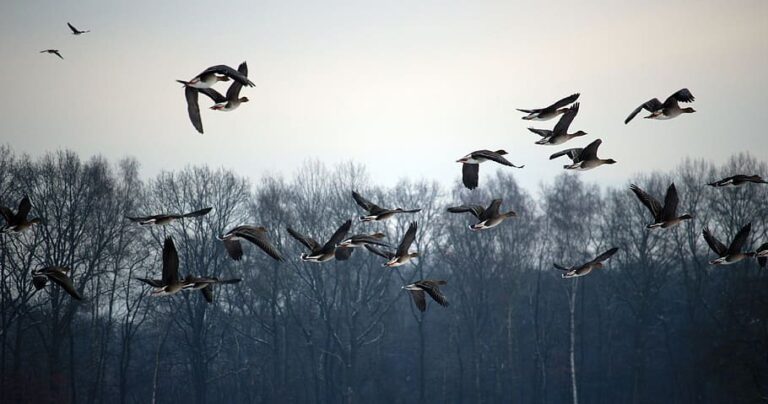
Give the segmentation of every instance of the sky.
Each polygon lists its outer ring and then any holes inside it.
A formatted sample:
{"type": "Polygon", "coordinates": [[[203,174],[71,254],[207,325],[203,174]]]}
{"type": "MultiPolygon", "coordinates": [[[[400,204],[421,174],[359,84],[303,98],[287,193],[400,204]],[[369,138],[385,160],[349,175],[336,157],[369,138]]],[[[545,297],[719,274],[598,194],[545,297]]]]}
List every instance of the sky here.
{"type": "MultiPolygon", "coordinates": [[[[581,147],[601,137],[600,157],[617,159],[618,163],[579,174],[586,180],[609,185],[625,184],[634,173],[675,168],[686,156],[722,163],[734,153],[748,151],[763,159],[768,151],[768,136],[758,123],[764,118],[768,80],[768,1],[745,1],[547,1],[248,1],[230,0],[226,2],[178,1],[40,1],[4,2],[0,9],[0,80],[5,91],[0,100],[0,142],[33,156],[62,148],[73,149],[85,157],[99,154],[113,160],[129,156],[139,159],[144,177],[197,164],[229,168],[256,181],[264,174],[292,175],[306,160],[318,160],[330,165],[351,160],[365,165],[376,184],[393,185],[400,179],[433,179],[448,186],[461,179],[458,158],[477,149],[505,149],[511,162],[525,165],[524,170],[483,164],[479,180],[497,170],[512,170],[523,187],[531,189],[561,173],[565,159],[550,161],[547,156],[564,148],[581,147]],[[257,85],[241,92],[251,100],[233,112],[210,111],[208,99],[200,99],[205,135],[197,134],[188,119],[183,91],[175,79],[189,79],[210,65],[227,64],[234,67],[247,60],[250,77],[257,85]],[[580,92],[580,111],[570,129],[587,131],[588,135],[559,146],[538,146],[516,108],[543,107],[574,92],[580,92]],[[636,119],[626,126],[623,121],[635,107],[653,97],[662,99],[684,86],[692,91],[696,113],[667,121],[636,119]],[[69,33],[66,22],[93,32],[77,37],[69,33]],[[60,49],[65,60],[37,51],[50,48],[60,49]]],[[[556,119],[532,125],[550,130],[556,119]]]]}

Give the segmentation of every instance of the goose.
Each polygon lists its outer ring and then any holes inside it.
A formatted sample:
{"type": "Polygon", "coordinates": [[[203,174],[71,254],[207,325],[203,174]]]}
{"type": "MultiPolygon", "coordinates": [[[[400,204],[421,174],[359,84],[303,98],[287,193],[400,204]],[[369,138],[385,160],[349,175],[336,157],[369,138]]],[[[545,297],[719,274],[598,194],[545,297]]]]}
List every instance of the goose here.
{"type": "Polygon", "coordinates": [[[554,130],[537,129],[529,127],[528,130],[543,137],[534,144],[545,145],[559,145],[573,138],[586,135],[587,133],[580,130],[574,133],[568,133],[568,129],[579,110],[579,103],[575,103],[562,115],[553,129],[554,130]]]}
{"type": "Polygon", "coordinates": [[[155,296],[164,296],[174,294],[193,285],[186,283],[179,279],[178,269],[179,263],[178,255],[173,241],[171,237],[167,237],[164,242],[162,262],[162,279],[135,278],[155,288],[150,295],[155,296]]]}
{"type": "Polygon", "coordinates": [[[664,120],[674,118],[684,113],[691,113],[696,112],[692,107],[680,108],[679,102],[689,103],[695,100],[694,96],[690,92],[686,87],[670,95],[662,104],[656,97],[642,104],[633,111],[624,121],[626,125],[643,109],[647,110],[651,114],[644,118],[651,119],[664,120]]]}
{"type": "Polygon", "coordinates": [[[673,182],[668,188],[666,194],[663,209],[661,204],[654,198],[634,184],[630,184],[630,189],[652,214],[654,222],[645,226],[649,229],[660,228],[667,228],[675,226],[685,220],[693,219],[693,216],[687,213],[677,217],[677,209],[679,202],[678,194],[673,182]]]}
{"type": "Polygon", "coordinates": [[[601,159],[597,157],[597,150],[602,142],[602,139],[597,139],[584,148],[572,148],[561,151],[550,156],[550,160],[554,159],[561,156],[566,155],[573,161],[573,164],[568,165],[564,165],[564,169],[571,169],[581,171],[589,170],[600,166],[604,164],[614,164],[617,162],[612,159],[601,159]]]}
{"type": "Polygon", "coordinates": [[[209,207],[188,213],[176,214],[161,214],[149,216],[135,217],[126,216],[127,219],[142,226],[159,225],[166,225],[178,220],[186,218],[200,217],[209,213],[213,209],[209,207]]]}
{"type": "Polygon", "coordinates": [[[748,223],[738,232],[728,247],[721,243],[711,232],[708,228],[704,228],[702,233],[705,240],[712,251],[718,254],[718,258],[708,262],[713,265],[729,265],[740,261],[746,258],[755,256],[756,252],[742,252],[742,248],[746,242],[751,230],[751,223],[748,223]]]}
{"type": "Polygon", "coordinates": [[[271,242],[267,235],[268,231],[265,227],[261,226],[242,225],[234,228],[222,235],[216,237],[222,241],[226,250],[231,258],[236,261],[240,260],[243,254],[242,248],[240,240],[247,240],[263,250],[268,255],[278,262],[284,260],[281,254],[271,242]]]}
{"type": "Polygon", "coordinates": [[[382,250],[372,245],[368,244],[364,245],[367,250],[386,259],[389,260],[382,265],[386,267],[397,267],[406,264],[413,258],[418,257],[418,252],[409,252],[409,249],[415,238],[417,230],[417,222],[411,222],[395,253],[387,250],[382,250]]]}
{"type": "Polygon", "coordinates": [[[64,59],[59,50],[55,49],[46,49],[48,50],[43,50],[38,53],[44,53],[53,54],[57,56],[63,60],[64,59]]]}
{"type": "Polygon", "coordinates": [[[245,75],[229,66],[223,65],[217,65],[208,68],[188,81],[176,80],[178,82],[182,84],[186,87],[192,87],[198,89],[206,89],[210,88],[219,81],[228,81],[231,79],[244,85],[252,87],[255,84],[249,80],[245,75]]]}
{"type": "Polygon", "coordinates": [[[768,181],[764,180],[761,176],[757,175],[747,175],[739,174],[733,176],[727,177],[723,179],[713,182],[706,184],[715,187],[722,187],[731,185],[734,186],[740,186],[749,183],[766,184],[768,181]]]}
{"type": "Polygon", "coordinates": [[[383,208],[371,202],[363,197],[355,191],[352,191],[353,198],[359,206],[368,212],[370,214],[359,217],[361,222],[382,221],[388,219],[398,213],[416,213],[421,211],[421,209],[408,209],[408,210],[400,208],[390,209],[383,208]]]}
{"type": "Polygon", "coordinates": [[[62,288],[73,298],[77,300],[83,300],[83,298],[74,286],[72,281],[67,274],[70,270],[70,268],[57,266],[50,266],[36,270],[32,270],[32,282],[36,290],[40,290],[46,286],[49,280],[57,284],[62,288]]]}
{"type": "Polygon", "coordinates": [[[449,207],[446,211],[453,213],[464,213],[469,212],[479,220],[479,222],[469,226],[470,230],[474,231],[478,231],[492,228],[498,225],[508,218],[515,217],[518,215],[513,211],[509,211],[505,213],[500,213],[499,209],[503,199],[494,199],[486,209],[479,205],[463,205],[455,207],[449,207]]]}
{"type": "Polygon", "coordinates": [[[504,150],[491,151],[489,150],[477,150],[457,160],[456,163],[462,163],[462,178],[464,186],[470,190],[477,188],[479,177],[479,164],[488,161],[493,161],[500,164],[517,168],[523,168],[525,165],[517,166],[510,162],[502,156],[509,154],[504,150]]]}
{"type": "Polygon", "coordinates": [[[562,274],[562,278],[573,278],[587,275],[594,269],[600,269],[604,267],[603,262],[612,257],[618,250],[618,248],[614,247],[601,254],[594,259],[586,263],[568,268],[554,263],[554,267],[566,272],[562,274]]]}
{"type": "Polygon", "coordinates": [[[27,219],[32,206],[29,198],[26,194],[19,203],[17,212],[15,213],[9,208],[4,206],[0,206],[0,214],[4,219],[6,224],[0,229],[0,233],[20,233],[29,229],[35,225],[42,224],[42,220],[39,218],[27,219]]]}
{"type": "Polygon", "coordinates": [[[72,32],[73,35],[79,35],[90,32],[90,30],[81,31],[74,27],[71,23],[67,22],[68,27],[69,27],[72,32]]]}
{"type": "Polygon", "coordinates": [[[576,101],[580,95],[580,93],[575,93],[558,101],[551,105],[545,108],[535,109],[516,109],[529,115],[521,118],[525,120],[534,120],[543,121],[551,119],[560,114],[563,114],[566,110],[565,108],[561,109],[560,108],[572,103],[576,101]]]}
{"type": "Polygon", "coordinates": [[[335,258],[336,245],[342,241],[351,227],[351,220],[348,220],[342,224],[325,244],[321,246],[317,241],[294,230],[289,227],[287,230],[290,235],[310,250],[310,254],[304,253],[301,254],[301,260],[307,262],[323,262],[331,260],[335,258]]]}
{"type": "Polygon", "coordinates": [[[233,284],[241,282],[241,278],[221,279],[214,277],[199,277],[187,276],[184,280],[184,284],[188,286],[184,289],[195,290],[200,290],[207,302],[212,304],[213,300],[213,289],[215,284],[233,284]]]}
{"type": "Polygon", "coordinates": [[[402,287],[402,289],[406,290],[410,293],[414,303],[418,309],[423,313],[426,309],[426,303],[425,292],[436,302],[442,306],[445,307],[449,306],[449,302],[439,289],[439,286],[447,284],[446,280],[427,280],[420,280],[408,285],[402,287]]]}
{"type": "MultiPolygon", "coordinates": [[[[249,101],[248,97],[240,97],[239,94],[243,86],[243,84],[237,81],[233,81],[224,97],[214,89],[208,89],[209,91],[205,94],[213,99],[215,103],[210,109],[220,111],[232,111],[238,108],[241,104],[249,101]]],[[[243,76],[247,77],[248,73],[248,69],[245,61],[239,65],[238,70],[243,76]]]]}
{"type": "Polygon", "coordinates": [[[371,234],[362,234],[354,235],[343,240],[338,244],[335,253],[336,260],[344,260],[349,259],[355,248],[359,248],[368,245],[375,245],[389,247],[387,243],[381,240],[385,237],[385,233],[378,232],[371,234]]]}

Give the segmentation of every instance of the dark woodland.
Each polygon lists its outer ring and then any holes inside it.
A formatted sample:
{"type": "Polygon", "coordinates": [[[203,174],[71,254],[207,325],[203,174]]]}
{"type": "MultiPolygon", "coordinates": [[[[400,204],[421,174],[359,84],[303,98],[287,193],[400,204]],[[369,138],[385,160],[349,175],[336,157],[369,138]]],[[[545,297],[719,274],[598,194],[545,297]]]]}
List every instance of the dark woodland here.
{"type": "Polygon", "coordinates": [[[532,191],[517,186],[514,170],[484,170],[482,187],[469,192],[458,181],[449,189],[434,182],[405,180],[392,187],[379,187],[362,166],[351,162],[331,167],[311,160],[293,175],[249,179],[225,169],[197,165],[143,179],[138,160],[108,161],[98,156],[86,160],[70,150],[31,157],[0,146],[0,205],[15,207],[26,193],[33,203],[31,214],[45,223],[19,235],[0,235],[0,402],[103,403],[496,403],[768,403],[768,271],[751,258],[726,267],[708,264],[715,257],[701,235],[704,227],[728,241],[747,223],[753,224],[746,248],[751,251],[768,240],[768,185],[714,188],[705,184],[736,173],[768,174],[765,156],[736,155],[720,166],[703,160],[685,159],[672,171],[640,173],[618,187],[600,187],[590,182],[588,173],[562,174],[532,191]],[[306,250],[285,232],[288,226],[322,240],[352,217],[352,234],[382,231],[396,245],[413,219],[419,226],[414,247],[420,258],[398,268],[382,268],[382,259],[359,248],[348,261],[302,263],[298,255],[306,250]],[[163,242],[168,235],[176,242],[182,275],[243,278],[241,283],[216,286],[213,304],[195,290],[162,297],[150,297],[151,288],[133,278],[159,276],[163,242]],[[680,210],[695,217],[671,229],[648,230],[649,214],[628,188],[631,182],[660,198],[673,181],[680,195],[680,210]],[[286,261],[276,262],[252,244],[243,243],[244,259],[234,262],[216,236],[239,224],[263,225],[286,261]],[[517,216],[488,231],[471,232],[469,215],[446,213],[447,207],[467,203],[486,205],[492,198],[503,198],[502,210],[513,209],[517,216]],[[360,223],[361,210],[350,195],[353,189],[385,205],[422,208],[420,213],[397,216],[385,222],[360,223]],[[420,279],[444,279],[448,308],[429,300],[426,312],[419,312],[402,286],[420,279]],[[54,284],[36,292],[30,271],[52,265],[66,266],[83,300],[78,302],[54,284]],[[614,246],[620,249],[603,267],[581,278],[563,279],[553,264],[577,265],[614,246]],[[188,212],[212,206],[210,214],[162,226],[142,227],[124,217],[164,212],[188,212]]]}

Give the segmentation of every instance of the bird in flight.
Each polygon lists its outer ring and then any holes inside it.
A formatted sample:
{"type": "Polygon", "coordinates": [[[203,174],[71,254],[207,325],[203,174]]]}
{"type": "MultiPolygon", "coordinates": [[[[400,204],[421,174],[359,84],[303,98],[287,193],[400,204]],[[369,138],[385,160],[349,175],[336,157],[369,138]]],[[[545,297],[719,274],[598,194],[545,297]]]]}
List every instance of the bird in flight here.
{"type": "Polygon", "coordinates": [[[38,53],[44,53],[53,54],[57,56],[63,60],[64,59],[59,50],[55,49],[46,49],[48,50],[43,50],[38,53]]]}
{"type": "Polygon", "coordinates": [[[439,289],[439,286],[447,284],[445,280],[428,280],[420,280],[408,285],[401,287],[410,293],[414,303],[421,312],[425,311],[427,306],[425,293],[429,295],[433,300],[442,306],[445,307],[449,306],[449,302],[439,289]]]}
{"type": "Polygon", "coordinates": [[[471,190],[477,188],[479,181],[479,165],[484,162],[489,161],[493,161],[500,164],[517,168],[523,168],[525,165],[517,166],[510,162],[502,156],[509,154],[504,150],[491,151],[489,150],[477,150],[457,160],[456,163],[462,163],[462,180],[465,187],[471,190]]]}
{"type": "Polygon", "coordinates": [[[70,29],[71,30],[73,35],[79,35],[90,32],[90,30],[87,30],[83,31],[79,30],[70,23],[68,22],[67,24],[70,29]]]}
{"type": "Polygon", "coordinates": [[[586,263],[568,268],[554,263],[554,267],[565,272],[562,274],[562,278],[570,278],[584,276],[590,273],[594,269],[599,269],[604,267],[603,262],[612,257],[618,250],[618,248],[614,247],[601,254],[594,259],[586,263]]]}
{"type": "Polygon", "coordinates": [[[558,101],[547,107],[536,109],[517,109],[521,112],[527,113],[528,115],[521,118],[525,120],[536,120],[543,121],[551,119],[560,114],[565,113],[567,109],[561,108],[576,101],[580,95],[579,93],[575,93],[558,101]]]}
{"type": "Polygon", "coordinates": [[[717,254],[718,258],[708,262],[713,265],[729,265],[740,261],[746,258],[755,256],[756,252],[743,252],[742,249],[748,238],[751,231],[751,223],[749,223],[741,228],[734,238],[729,246],[727,247],[715,237],[708,228],[704,228],[702,234],[711,250],[717,254]]]}
{"type": "Polygon", "coordinates": [[[511,210],[505,213],[500,213],[499,209],[503,199],[494,199],[487,208],[479,205],[463,205],[455,207],[449,207],[446,211],[453,213],[470,213],[480,221],[469,226],[470,230],[477,231],[493,228],[509,218],[518,216],[515,212],[511,210]]]}
{"type": "Polygon", "coordinates": [[[604,164],[614,164],[617,162],[612,159],[601,159],[597,157],[597,150],[602,142],[602,139],[597,139],[584,148],[572,148],[561,151],[550,156],[550,160],[554,159],[561,156],[566,155],[573,161],[574,164],[564,165],[564,169],[569,169],[581,171],[589,170],[600,166],[604,164]]]}
{"type": "Polygon", "coordinates": [[[695,100],[694,96],[690,92],[686,87],[670,95],[662,104],[656,97],[642,104],[633,111],[625,120],[626,125],[643,109],[651,113],[643,118],[650,119],[665,120],[674,118],[684,113],[691,113],[696,112],[692,107],[680,108],[679,102],[689,103],[695,100]]]}
{"type": "Polygon", "coordinates": [[[693,219],[693,216],[687,213],[680,216],[677,215],[677,209],[679,202],[678,194],[673,182],[668,188],[666,193],[664,207],[654,198],[640,188],[636,184],[631,184],[630,188],[641,202],[646,206],[653,216],[654,222],[647,225],[647,229],[660,228],[668,228],[676,225],[685,220],[693,219]]]}
{"type": "Polygon", "coordinates": [[[413,213],[420,212],[422,209],[414,209],[406,210],[401,208],[389,209],[383,208],[362,197],[358,192],[352,191],[353,198],[359,206],[368,212],[370,214],[360,217],[361,222],[380,221],[388,219],[398,213],[413,213]]]}

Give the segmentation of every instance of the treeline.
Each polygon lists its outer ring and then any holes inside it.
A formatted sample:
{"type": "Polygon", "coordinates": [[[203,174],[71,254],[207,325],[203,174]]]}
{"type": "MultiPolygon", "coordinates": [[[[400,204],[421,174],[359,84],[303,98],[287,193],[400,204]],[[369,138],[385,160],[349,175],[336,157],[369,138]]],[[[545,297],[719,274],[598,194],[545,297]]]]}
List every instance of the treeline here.
{"type": "Polygon", "coordinates": [[[458,182],[451,190],[429,181],[402,181],[390,189],[374,184],[360,165],[348,163],[332,167],[310,161],[291,178],[267,177],[255,183],[230,171],[200,165],[142,180],[138,162],[130,158],[113,164],[98,156],[87,161],[66,150],[34,158],[0,147],[0,204],[13,207],[27,193],[44,224],[17,236],[0,235],[0,402],[113,403],[182,402],[206,403],[327,402],[437,403],[488,402],[684,403],[757,402],[768,399],[768,277],[753,258],[725,268],[707,264],[714,257],[700,234],[705,225],[722,239],[730,239],[745,223],[752,222],[751,249],[768,240],[768,186],[749,184],[743,187],[715,189],[703,184],[736,173],[768,173],[766,162],[738,154],[720,168],[704,161],[686,160],[671,173],[647,173],[630,180],[660,199],[671,181],[680,193],[680,210],[696,217],[670,230],[648,231],[649,214],[625,186],[605,189],[584,181],[580,175],[562,174],[535,192],[519,188],[510,169],[487,175],[479,189],[467,192],[458,182]],[[363,214],[351,198],[352,189],[388,206],[421,207],[423,212],[373,224],[354,222],[351,234],[381,231],[396,245],[411,219],[419,222],[415,247],[421,255],[414,263],[394,269],[383,268],[381,259],[361,249],[346,262],[302,263],[298,257],[303,248],[284,231],[287,226],[323,240],[345,220],[363,214]],[[150,288],[132,278],[160,276],[162,241],[172,235],[179,252],[181,274],[243,278],[242,283],[217,287],[212,305],[194,290],[167,297],[149,297],[150,288]],[[249,244],[242,261],[231,261],[217,235],[238,224],[264,225],[287,261],[276,262],[249,244]],[[445,213],[446,207],[460,203],[487,204],[493,198],[504,198],[502,210],[514,209],[518,216],[489,231],[470,232],[470,216],[445,213]],[[442,290],[451,302],[447,309],[432,303],[422,315],[401,286],[425,278],[448,280],[442,290]],[[75,286],[86,299],[79,303],[53,284],[35,293],[30,271],[49,265],[69,266],[75,286]],[[123,216],[188,211],[213,206],[210,215],[147,229],[125,220],[123,216]],[[621,248],[605,267],[583,278],[563,279],[552,263],[571,265],[586,261],[610,247],[621,248]]]}

